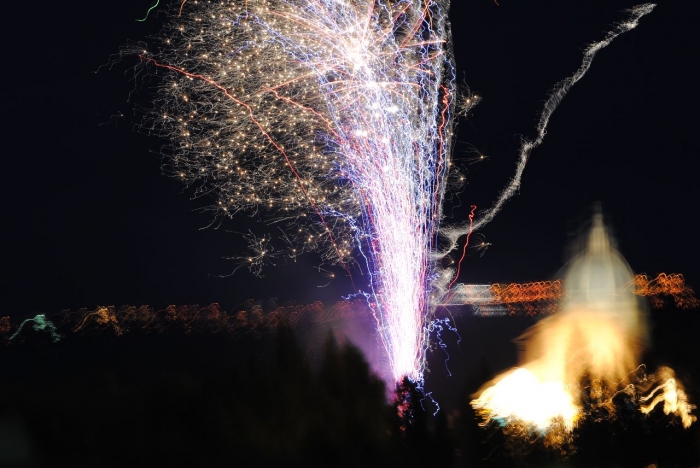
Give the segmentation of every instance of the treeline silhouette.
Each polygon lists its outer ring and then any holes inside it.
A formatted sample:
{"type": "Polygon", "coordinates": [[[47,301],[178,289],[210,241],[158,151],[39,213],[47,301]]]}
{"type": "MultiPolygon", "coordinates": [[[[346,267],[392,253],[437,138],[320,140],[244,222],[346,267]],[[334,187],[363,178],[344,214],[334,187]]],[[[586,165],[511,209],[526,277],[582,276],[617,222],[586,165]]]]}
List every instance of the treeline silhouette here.
{"type": "Polygon", "coordinates": [[[566,454],[545,447],[535,433],[523,438],[508,438],[496,424],[483,429],[469,404],[474,392],[495,374],[486,362],[468,379],[459,408],[446,408],[434,415],[427,408],[425,396],[406,380],[388,395],[384,383],[372,373],[362,353],[351,342],[337,340],[329,330],[319,343],[303,343],[291,326],[278,325],[268,333],[209,335],[182,332],[158,335],[77,334],[71,341],[52,343],[48,335],[28,328],[25,337],[30,346],[5,347],[0,354],[0,437],[0,466],[93,467],[171,466],[325,466],[340,467],[371,466],[472,467],[545,466],[553,464],[571,466],[698,466],[700,438],[696,425],[687,431],[660,410],[645,418],[623,394],[616,398],[610,414],[585,418],[577,429],[574,443],[566,454]]]}
{"type": "MultiPolygon", "coordinates": [[[[304,349],[290,326],[278,326],[269,334],[216,335],[212,336],[191,334],[102,336],[81,335],[68,342],[52,343],[47,335],[28,328],[26,339],[35,345],[5,348],[1,360],[4,377],[0,383],[0,419],[20,433],[30,450],[14,462],[20,466],[375,466],[400,463],[411,465],[418,459],[427,461],[440,442],[424,428],[424,411],[416,411],[411,423],[402,430],[396,407],[388,402],[384,383],[372,373],[361,352],[349,342],[339,344],[330,332],[322,345],[304,349]]],[[[415,389],[411,389],[411,405],[417,404],[415,389]]],[[[0,449],[13,450],[0,440],[0,449]]]]}

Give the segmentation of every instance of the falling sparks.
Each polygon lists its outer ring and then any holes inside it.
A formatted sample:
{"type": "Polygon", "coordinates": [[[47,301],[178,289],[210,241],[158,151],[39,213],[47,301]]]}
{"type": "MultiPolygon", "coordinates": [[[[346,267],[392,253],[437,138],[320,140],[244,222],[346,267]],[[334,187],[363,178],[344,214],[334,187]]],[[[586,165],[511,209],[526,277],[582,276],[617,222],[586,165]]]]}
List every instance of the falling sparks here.
{"type": "Polygon", "coordinates": [[[269,236],[249,236],[254,253],[237,259],[257,274],[278,255],[316,250],[325,262],[361,272],[369,278],[368,290],[359,292],[367,298],[396,382],[404,376],[422,382],[425,332],[430,311],[428,292],[435,267],[429,257],[435,246],[450,159],[455,91],[446,0],[384,0],[375,2],[262,0],[246,2],[196,2],[170,12],[170,23],[164,28],[158,48],[137,51],[143,65],[163,72],[154,108],[145,125],[171,141],[166,168],[189,185],[195,185],[197,194],[218,197],[212,208],[218,216],[232,216],[238,212],[265,213],[283,230],[283,240],[294,248],[275,249],[269,236]]]}
{"type": "Polygon", "coordinates": [[[257,275],[281,255],[295,256],[312,249],[320,254],[325,266],[340,265],[355,284],[353,272],[360,272],[367,285],[354,285],[357,294],[366,298],[396,383],[405,376],[421,385],[434,311],[458,285],[459,268],[442,268],[442,259],[457,247],[457,240],[488,223],[517,189],[529,155],[543,140],[552,114],[574,84],[584,76],[597,52],[637,25],[641,17],[651,12],[654,4],[639,5],[601,41],[587,47],[579,70],[556,86],[541,113],[535,141],[523,140],[515,176],[491,208],[476,218],[473,207],[467,226],[441,229],[442,207],[452,165],[451,154],[455,116],[464,116],[481,98],[468,92],[457,94],[446,0],[379,0],[374,2],[339,0],[263,0],[242,2],[230,0],[218,2],[195,2],[172,7],[158,44],[149,49],[126,50],[140,57],[139,72],[147,68],[163,77],[152,109],[142,127],[171,141],[164,169],[194,188],[196,196],[213,196],[216,200],[210,208],[218,218],[247,211],[279,227],[280,238],[249,233],[252,254],[232,257],[257,275]],[[445,248],[437,249],[438,235],[446,238],[445,248]],[[281,238],[287,248],[274,247],[281,238]]]}

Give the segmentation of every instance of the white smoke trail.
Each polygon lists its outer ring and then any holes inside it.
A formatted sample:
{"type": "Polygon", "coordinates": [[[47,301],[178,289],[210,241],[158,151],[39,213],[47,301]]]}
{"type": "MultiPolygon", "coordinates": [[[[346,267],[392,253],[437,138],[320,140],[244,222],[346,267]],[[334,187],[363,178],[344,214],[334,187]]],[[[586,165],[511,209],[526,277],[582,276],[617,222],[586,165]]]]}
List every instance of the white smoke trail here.
{"type": "MultiPolygon", "coordinates": [[[[471,227],[466,223],[459,225],[441,228],[441,234],[448,242],[448,246],[438,255],[439,259],[458,248],[458,238],[484,227],[492,220],[505,204],[520,188],[522,176],[531,153],[533,149],[537,148],[544,140],[551,117],[561,102],[575,84],[587,73],[597,52],[606,47],[617,37],[635,28],[642,17],[652,12],[656,5],[649,3],[636,6],[626,11],[630,17],[618,23],[608,32],[603,40],[593,43],[585,49],[580,67],[574,74],[558,83],[546,101],[536,128],[537,135],[534,140],[522,139],[515,174],[495,202],[492,207],[481,212],[479,217],[475,219],[471,227]]],[[[446,293],[446,286],[452,278],[452,270],[447,270],[435,284],[436,290],[441,292],[440,297],[446,293]]]]}

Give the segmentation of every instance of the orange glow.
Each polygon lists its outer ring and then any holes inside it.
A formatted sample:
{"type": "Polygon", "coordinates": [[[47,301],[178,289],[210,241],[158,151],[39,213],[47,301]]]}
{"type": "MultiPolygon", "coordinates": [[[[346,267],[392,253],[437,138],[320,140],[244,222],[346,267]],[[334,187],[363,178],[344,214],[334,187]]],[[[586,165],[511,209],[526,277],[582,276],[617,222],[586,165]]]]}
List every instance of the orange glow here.
{"type": "Polygon", "coordinates": [[[601,405],[610,405],[616,389],[634,395],[642,413],[647,414],[662,402],[664,413],[678,416],[686,428],[696,419],[690,413],[695,407],[688,403],[686,395],[670,369],[662,368],[654,375],[633,381],[629,370],[641,367],[639,361],[647,335],[646,317],[637,295],[657,297],[661,295],[671,295],[679,306],[697,303],[690,289],[684,283],[681,275],[661,275],[651,282],[643,275],[634,276],[629,266],[614,246],[602,221],[602,215],[596,214],[580,251],[568,264],[562,281],[534,283],[523,285],[491,286],[492,300],[507,305],[515,303],[533,304],[559,300],[559,313],[541,320],[520,338],[523,344],[520,367],[503,374],[485,385],[471,404],[486,424],[494,421],[503,426],[508,434],[524,434],[535,428],[540,434],[551,432],[557,436],[552,439],[567,443],[577,421],[585,416],[582,409],[582,395],[587,392],[596,393],[601,405]],[[584,377],[593,382],[586,389],[581,386],[584,377]]]}
{"type": "MultiPolygon", "coordinates": [[[[560,280],[523,283],[495,284],[484,286],[477,295],[459,296],[449,296],[444,305],[456,305],[460,303],[466,304],[503,305],[511,316],[521,312],[528,316],[543,315],[549,315],[559,311],[558,303],[565,298],[565,284],[560,280]]],[[[672,299],[675,306],[686,310],[700,307],[700,302],[695,296],[693,289],[686,284],[683,275],[662,273],[651,280],[646,274],[637,274],[627,283],[620,287],[616,294],[622,294],[632,288],[636,295],[649,298],[651,305],[654,309],[659,309],[664,307],[668,298],[672,299]]]]}
{"type": "Polygon", "coordinates": [[[457,270],[454,277],[452,281],[448,287],[448,292],[455,283],[459,276],[462,263],[466,255],[467,250],[469,243],[470,237],[472,233],[472,228],[475,211],[477,207],[476,205],[471,205],[471,211],[468,217],[469,221],[469,228],[463,249],[461,257],[457,265],[457,270]]]}
{"type": "Polygon", "coordinates": [[[183,0],[181,4],[179,9],[178,18],[181,16],[184,6],[187,1],[188,0],[183,0]]]}
{"type": "Polygon", "coordinates": [[[658,385],[646,396],[640,399],[642,404],[640,410],[645,414],[649,414],[658,404],[663,402],[663,410],[665,414],[675,414],[680,416],[683,426],[686,428],[690,427],[697,417],[689,413],[697,407],[688,403],[687,395],[675,377],[673,370],[667,367],[662,367],[657,373],[661,378],[662,383],[658,385]]]}
{"type": "Polygon", "coordinates": [[[668,274],[662,273],[652,280],[647,275],[641,274],[634,277],[635,294],[649,297],[654,308],[659,308],[663,307],[664,303],[662,296],[671,296],[675,303],[676,307],[684,309],[697,308],[700,304],[694,293],[693,289],[686,285],[683,275],[679,274],[668,274]]]}
{"type": "MultiPolygon", "coordinates": [[[[663,296],[670,296],[674,301],[677,307],[685,309],[696,308],[700,305],[700,301],[695,297],[693,289],[686,285],[682,274],[672,274],[660,273],[656,278],[650,279],[646,274],[637,274],[629,285],[634,285],[634,294],[641,296],[649,297],[654,308],[660,308],[664,306],[663,296]]],[[[556,301],[562,298],[563,292],[563,286],[561,280],[524,283],[496,284],[490,285],[490,289],[493,298],[490,302],[494,304],[520,304],[543,301],[556,301]]]]}
{"type": "Polygon", "coordinates": [[[558,300],[562,294],[562,284],[560,280],[554,281],[547,281],[517,284],[519,283],[513,283],[505,285],[498,284],[498,283],[491,285],[491,289],[494,298],[492,302],[500,304],[519,303],[542,301],[547,301],[558,300]]]}
{"type": "Polygon", "coordinates": [[[79,331],[85,327],[90,320],[94,317],[96,322],[99,326],[111,325],[116,335],[119,336],[123,333],[118,323],[114,309],[102,307],[94,311],[85,314],[82,320],[73,330],[75,332],[79,331]]]}
{"type": "Polygon", "coordinates": [[[505,305],[510,315],[515,315],[521,309],[527,316],[543,315],[547,315],[557,311],[557,306],[556,301],[562,297],[562,282],[558,280],[554,281],[546,281],[526,283],[512,283],[504,285],[496,283],[490,286],[491,295],[492,299],[489,303],[505,305]]]}

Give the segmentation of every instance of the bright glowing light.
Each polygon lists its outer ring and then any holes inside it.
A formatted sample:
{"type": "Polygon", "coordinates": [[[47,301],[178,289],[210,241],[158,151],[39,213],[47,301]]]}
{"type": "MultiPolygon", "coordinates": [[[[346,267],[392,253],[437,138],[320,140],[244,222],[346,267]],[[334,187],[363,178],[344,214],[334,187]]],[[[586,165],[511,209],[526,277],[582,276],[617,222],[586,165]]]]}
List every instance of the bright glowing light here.
{"type": "MultiPolygon", "coordinates": [[[[359,267],[369,278],[369,291],[365,291],[396,381],[407,375],[414,381],[422,381],[430,280],[434,267],[428,258],[436,241],[450,153],[453,120],[454,72],[449,45],[448,0],[382,0],[376,1],[302,0],[192,2],[170,12],[171,23],[164,28],[159,46],[151,50],[138,52],[144,66],[153,66],[164,72],[155,107],[146,125],[172,141],[167,168],[189,184],[197,184],[197,195],[212,194],[219,198],[213,207],[217,215],[231,216],[240,211],[267,212],[283,230],[282,241],[294,246],[294,256],[311,249],[319,251],[325,262],[342,265],[348,271],[359,267]]],[[[253,270],[292,249],[274,249],[268,235],[263,243],[251,236],[253,253],[239,259],[253,270]]]]}
{"type": "Polygon", "coordinates": [[[689,414],[697,407],[689,403],[685,392],[680,384],[675,377],[673,370],[663,366],[657,373],[660,377],[659,379],[662,383],[658,385],[645,396],[639,399],[641,403],[640,410],[645,414],[649,414],[658,404],[663,402],[663,410],[665,414],[674,414],[680,417],[683,425],[686,428],[690,427],[696,420],[696,416],[689,414]]]}
{"type": "Polygon", "coordinates": [[[486,389],[472,404],[482,415],[486,420],[495,419],[504,426],[514,419],[525,421],[532,424],[538,431],[546,431],[555,424],[558,420],[562,421],[567,430],[572,430],[575,422],[580,413],[580,409],[574,404],[574,398],[561,381],[542,381],[530,371],[524,368],[518,368],[502,377],[495,385],[486,389]]]}
{"type": "MultiPolygon", "coordinates": [[[[630,379],[630,371],[639,366],[639,359],[646,336],[646,320],[637,298],[628,286],[633,283],[633,274],[622,256],[615,250],[603,224],[601,215],[597,213],[580,253],[569,263],[564,277],[561,312],[542,320],[523,335],[525,342],[521,368],[494,380],[472,403],[486,421],[496,420],[505,425],[513,423],[532,425],[541,431],[551,428],[558,420],[563,421],[563,430],[571,432],[577,419],[584,416],[581,411],[581,383],[585,376],[598,390],[622,388],[630,379]]],[[[625,392],[634,396],[645,393],[643,388],[637,389],[634,385],[655,382],[656,387],[637,399],[642,412],[649,413],[657,404],[664,402],[664,412],[677,414],[687,428],[696,418],[689,413],[693,408],[670,370],[630,383],[625,392]]]]}
{"type": "Polygon", "coordinates": [[[440,231],[450,241],[445,251],[435,252],[451,155],[454,115],[465,115],[481,98],[468,92],[457,100],[448,19],[449,0],[265,0],[225,1],[184,3],[170,9],[170,23],[162,30],[160,43],[150,50],[135,49],[143,67],[154,67],[162,76],[159,94],[143,128],[171,140],[165,167],[175,176],[196,188],[196,194],[218,197],[211,209],[219,216],[232,216],[242,210],[266,216],[280,228],[282,249],[270,235],[248,236],[253,253],[237,259],[256,273],[280,254],[294,257],[308,250],[319,251],[325,263],[342,265],[348,274],[357,267],[368,279],[367,291],[357,291],[366,297],[397,383],[405,376],[422,383],[424,359],[434,307],[442,301],[457,277],[454,269],[439,267],[445,255],[457,247],[457,239],[485,225],[517,189],[528,156],[543,140],[551,115],[569,90],[586,73],[596,52],[610,43],[615,37],[635,27],[639,19],[653,9],[652,4],[640,5],[603,40],[587,48],[580,70],[557,86],[545,104],[534,141],[523,141],[515,177],[494,206],[473,223],[473,210],[467,227],[440,231]]]}

